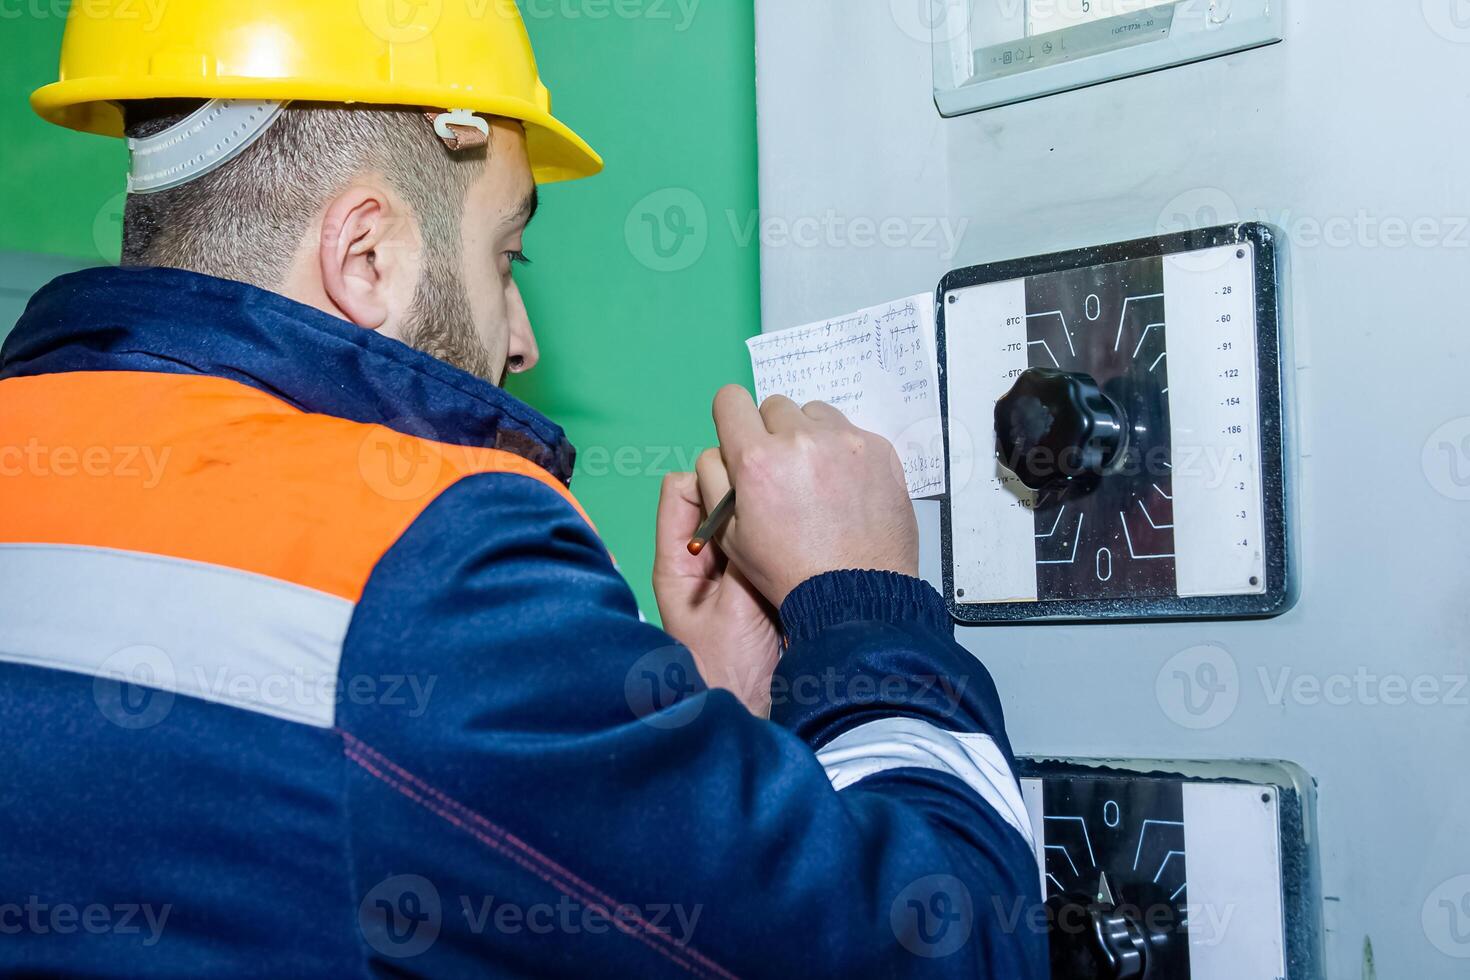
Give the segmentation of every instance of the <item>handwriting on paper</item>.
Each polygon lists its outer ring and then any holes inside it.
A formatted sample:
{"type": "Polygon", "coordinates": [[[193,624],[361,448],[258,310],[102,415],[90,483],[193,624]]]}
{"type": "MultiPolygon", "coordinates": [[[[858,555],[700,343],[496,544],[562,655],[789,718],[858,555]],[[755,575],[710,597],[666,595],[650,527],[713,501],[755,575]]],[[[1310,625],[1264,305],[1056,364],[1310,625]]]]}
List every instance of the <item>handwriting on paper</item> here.
{"type": "Polygon", "coordinates": [[[883,435],[895,446],[904,469],[911,498],[935,496],[944,492],[944,469],[935,347],[935,314],[932,294],[922,294],[836,318],[749,339],[758,401],[779,393],[797,402],[824,401],[840,409],[855,426],[883,435]]]}

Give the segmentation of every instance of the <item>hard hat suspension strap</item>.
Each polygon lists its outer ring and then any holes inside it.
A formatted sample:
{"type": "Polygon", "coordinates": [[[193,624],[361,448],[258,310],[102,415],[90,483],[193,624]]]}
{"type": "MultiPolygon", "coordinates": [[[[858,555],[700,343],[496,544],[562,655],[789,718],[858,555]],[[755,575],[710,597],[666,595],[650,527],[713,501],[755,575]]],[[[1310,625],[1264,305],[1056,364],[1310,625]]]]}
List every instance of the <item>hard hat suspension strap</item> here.
{"type": "Polygon", "coordinates": [[[210,101],[173,126],[150,137],[127,140],[132,157],[131,172],[128,179],[128,192],[132,194],[150,194],[174,188],[205,175],[229,162],[259,139],[280,116],[286,106],[285,102],[223,99],[210,101]]]}

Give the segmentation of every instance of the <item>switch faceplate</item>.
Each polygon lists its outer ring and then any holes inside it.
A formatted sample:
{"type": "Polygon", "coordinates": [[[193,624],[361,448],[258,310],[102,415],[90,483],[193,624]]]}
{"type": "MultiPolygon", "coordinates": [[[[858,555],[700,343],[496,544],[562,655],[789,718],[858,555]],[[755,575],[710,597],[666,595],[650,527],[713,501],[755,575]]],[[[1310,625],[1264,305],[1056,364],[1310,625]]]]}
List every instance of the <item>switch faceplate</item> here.
{"type": "Polygon", "coordinates": [[[976,622],[1277,614],[1289,605],[1275,235],[1263,225],[1242,225],[960,270],[947,276],[940,290],[940,374],[950,481],[944,511],[948,599],[958,620],[976,622]],[[1105,469],[1086,462],[1099,455],[1097,425],[1124,429],[1110,438],[1105,469]],[[1093,391],[1091,411],[1067,393],[1093,391]]]}
{"type": "Polygon", "coordinates": [[[1043,896],[1047,897],[1055,964],[1084,962],[1099,938],[1090,926],[1097,919],[1136,923],[1149,967],[1146,976],[1174,980],[1269,980],[1310,975],[1319,939],[1306,826],[1310,816],[1309,781],[1292,767],[1266,763],[1219,764],[1237,769],[1228,776],[1209,773],[1210,764],[1130,763],[1128,768],[1080,761],[1020,760],[1022,788],[1035,833],[1043,896]]]}

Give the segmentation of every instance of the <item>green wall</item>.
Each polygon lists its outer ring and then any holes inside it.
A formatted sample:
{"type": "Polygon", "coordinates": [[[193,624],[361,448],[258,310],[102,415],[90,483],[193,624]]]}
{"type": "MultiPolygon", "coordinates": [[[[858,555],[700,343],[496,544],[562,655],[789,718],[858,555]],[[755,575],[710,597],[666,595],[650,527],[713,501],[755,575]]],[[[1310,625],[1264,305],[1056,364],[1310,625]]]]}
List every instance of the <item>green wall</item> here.
{"type": "MultiPolygon", "coordinates": [[[[581,453],[574,488],[606,539],[651,618],[656,613],[649,584],[654,512],[662,473],[686,466],[715,438],[707,409],[714,392],[723,382],[751,383],[742,340],[759,330],[757,243],[733,229],[748,229],[757,208],[753,15],[749,4],[664,0],[523,0],[523,8],[557,112],[603,153],[609,166],[599,178],[547,188],[526,248],[534,264],[518,274],[541,343],[542,365],[510,388],[566,427],[581,453]]],[[[31,89],[54,78],[62,26],[58,5],[35,3],[0,15],[0,251],[44,252],[97,261],[116,261],[126,156],[122,143],[53,129],[33,117],[25,100],[31,89]]]]}

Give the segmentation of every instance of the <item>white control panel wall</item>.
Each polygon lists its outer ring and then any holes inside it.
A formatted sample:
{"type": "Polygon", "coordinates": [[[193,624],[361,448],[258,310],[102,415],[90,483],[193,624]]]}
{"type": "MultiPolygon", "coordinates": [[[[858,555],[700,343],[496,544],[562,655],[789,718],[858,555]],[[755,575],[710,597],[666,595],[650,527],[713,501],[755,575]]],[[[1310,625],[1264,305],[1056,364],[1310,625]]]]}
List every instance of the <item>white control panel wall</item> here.
{"type": "MultiPolygon", "coordinates": [[[[1470,781],[1459,777],[1470,740],[1470,619],[1470,389],[1466,385],[1466,272],[1470,251],[1470,131],[1455,113],[1470,103],[1470,22],[1456,0],[1361,6],[1299,0],[1284,7],[1281,43],[946,119],[935,106],[934,40],[965,29],[932,0],[756,0],[762,221],[846,229],[860,219],[891,230],[885,242],[836,233],[799,245],[775,237],[761,247],[763,323],[771,331],[931,290],[950,270],[1247,220],[1281,229],[1285,386],[1300,598],[1287,613],[1267,620],[957,627],[957,636],[994,675],[1016,751],[1036,757],[1290,759],[1316,782],[1324,976],[1452,978],[1470,969],[1470,781]]],[[[923,571],[943,588],[939,503],[919,504],[923,571]]]]}

